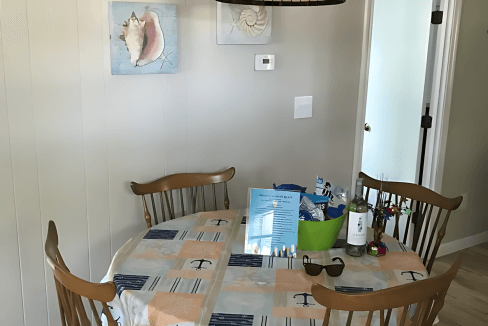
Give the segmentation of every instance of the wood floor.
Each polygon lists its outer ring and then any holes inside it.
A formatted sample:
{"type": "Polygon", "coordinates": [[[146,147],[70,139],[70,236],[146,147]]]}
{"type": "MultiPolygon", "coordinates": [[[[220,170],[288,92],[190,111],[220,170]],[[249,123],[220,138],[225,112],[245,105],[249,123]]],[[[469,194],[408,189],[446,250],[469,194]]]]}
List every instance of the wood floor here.
{"type": "Polygon", "coordinates": [[[435,326],[453,326],[457,325],[484,326],[488,326],[488,243],[484,243],[461,251],[460,252],[437,258],[433,266],[431,276],[435,276],[444,273],[451,265],[459,253],[464,253],[463,262],[455,279],[451,284],[445,300],[445,304],[438,316],[440,322],[435,326]]]}

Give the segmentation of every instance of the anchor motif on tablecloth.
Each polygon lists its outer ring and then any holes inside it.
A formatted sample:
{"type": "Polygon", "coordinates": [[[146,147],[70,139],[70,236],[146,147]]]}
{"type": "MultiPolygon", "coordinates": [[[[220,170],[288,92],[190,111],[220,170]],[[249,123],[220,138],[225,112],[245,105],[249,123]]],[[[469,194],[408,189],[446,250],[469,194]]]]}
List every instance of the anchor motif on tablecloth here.
{"type": "Polygon", "coordinates": [[[214,219],[210,222],[217,221],[218,223],[213,225],[218,226],[220,226],[220,223],[223,222],[228,223],[228,222],[227,220],[219,219],[214,219]]]}
{"type": "Polygon", "coordinates": [[[310,305],[315,305],[311,303],[308,303],[307,298],[308,296],[312,296],[312,294],[306,293],[300,293],[293,296],[293,298],[296,298],[298,296],[303,296],[304,300],[304,302],[300,303],[296,303],[299,304],[303,304],[303,307],[308,307],[310,305]]]}
{"type": "Polygon", "coordinates": [[[412,278],[413,279],[406,279],[409,280],[417,281],[419,280],[415,278],[414,274],[417,274],[423,277],[423,274],[419,273],[420,272],[410,271],[404,271],[406,272],[402,272],[401,275],[403,275],[405,273],[410,273],[410,274],[412,278]]]}
{"type": "Polygon", "coordinates": [[[198,259],[200,260],[195,260],[190,263],[197,262],[199,262],[199,265],[197,267],[193,267],[197,269],[195,270],[207,269],[206,267],[202,267],[203,263],[207,262],[211,264],[212,264],[212,262],[208,260],[202,259],[198,259]]]}
{"type": "MultiPolygon", "coordinates": [[[[121,322],[120,324],[119,319],[122,317],[120,316],[116,319],[113,320],[118,324],[116,325],[121,326],[121,322]]],[[[114,309],[112,306],[108,305],[106,305],[110,308],[108,309],[114,309]]],[[[105,314],[103,310],[102,309],[102,314],[105,314]]]]}

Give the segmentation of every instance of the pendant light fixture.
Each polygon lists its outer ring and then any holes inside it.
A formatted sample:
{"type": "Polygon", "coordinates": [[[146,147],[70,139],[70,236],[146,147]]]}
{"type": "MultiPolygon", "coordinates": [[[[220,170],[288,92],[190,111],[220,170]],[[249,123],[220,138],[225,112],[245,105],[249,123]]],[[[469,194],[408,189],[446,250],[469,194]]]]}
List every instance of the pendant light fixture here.
{"type": "Polygon", "coordinates": [[[347,0],[216,0],[223,3],[237,4],[244,5],[269,6],[314,6],[333,5],[342,4],[347,0]]]}

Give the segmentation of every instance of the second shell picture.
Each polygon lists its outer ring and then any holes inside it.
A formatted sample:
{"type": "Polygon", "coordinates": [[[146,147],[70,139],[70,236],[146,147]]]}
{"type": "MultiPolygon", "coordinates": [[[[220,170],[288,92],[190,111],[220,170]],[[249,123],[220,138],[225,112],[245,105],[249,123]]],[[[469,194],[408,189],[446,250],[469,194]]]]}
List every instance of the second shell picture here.
{"type": "Polygon", "coordinates": [[[239,5],[217,2],[217,44],[268,44],[271,42],[272,8],[263,6],[239,5]]]}

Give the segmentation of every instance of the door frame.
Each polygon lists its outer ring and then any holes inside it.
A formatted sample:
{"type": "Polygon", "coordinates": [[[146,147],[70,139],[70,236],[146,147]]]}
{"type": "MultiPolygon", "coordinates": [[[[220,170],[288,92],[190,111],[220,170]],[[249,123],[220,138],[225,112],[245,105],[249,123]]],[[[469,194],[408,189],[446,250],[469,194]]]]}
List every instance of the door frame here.
{"type": "MultiPolygon", "coordinates": [[[[429,188],[436,192],[441,193],[450,112],[456,56],[462,4],[462,0],[443,0],[441,8],[444,12],[444,22],[440,26],[434,64],[434,74],[430,106],[433,119],[434,132],[428,133],[423,179],[428,181],[429,188]]],[[[372,34],[374,0],[365,0],[361,64],[356,123],[356,129],[353,168],[351,183],[351,195],[354,196],[356,179],[361,170],[367,97],[369,69],[372,34]]]]}

